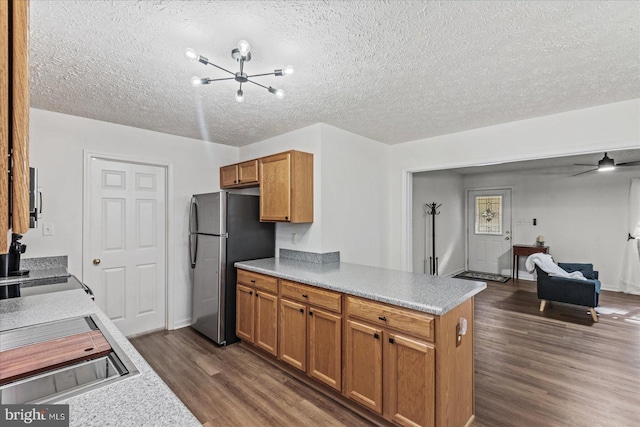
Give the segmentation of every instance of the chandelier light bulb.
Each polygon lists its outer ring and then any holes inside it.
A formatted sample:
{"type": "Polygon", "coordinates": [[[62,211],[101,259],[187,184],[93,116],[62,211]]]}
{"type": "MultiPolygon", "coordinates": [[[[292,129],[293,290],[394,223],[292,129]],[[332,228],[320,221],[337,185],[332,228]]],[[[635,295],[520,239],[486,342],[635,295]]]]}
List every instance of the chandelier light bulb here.
{"type": "Polygon", "coordinates": [[[242,90],[240,89],[239,89],[236,94],[235,97],[236,101],[240,103],[244,101],[244,95],[242,90]]]}
{"type": "Polygon", "coordinates": [[[238,43],[238,49],[240,53],[245,58],[250,51],[250,45],[248,41],[244,40],[240,40],[238,43]]]}
{"type": "Polygon", "coordinates": [[[294,67],[290,65],[287,65],[284,69],[283,71],[284,75],[290,75],[294,73],[294,67]]]}
{"type": "Polygon", "coordinates": [[[197,76],[193,76],[191,79],[191,83],[193,87],[201,86],[203,83],[203,79],[197,76]]]}
{"type": "Polygon", "coordinates": [[[191,48],[187,48],[185,52],[185,56],[188,60],[195,61],[197,60],[199,55],[192,49],[191,48]]]}

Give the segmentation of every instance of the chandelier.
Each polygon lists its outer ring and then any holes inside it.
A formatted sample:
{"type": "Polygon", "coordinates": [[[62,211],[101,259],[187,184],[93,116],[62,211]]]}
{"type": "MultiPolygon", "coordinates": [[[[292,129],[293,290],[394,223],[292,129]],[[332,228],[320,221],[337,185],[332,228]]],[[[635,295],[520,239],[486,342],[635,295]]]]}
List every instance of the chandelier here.
{"type": "Polygon", "coordinates": [[[278,69],[271,73],[265,73],[249,75],[244,72],[244,65],[251,60],[250,45],[246,40],[241,40],[236,48],[231,51],[231,55],[239,64],[239,72],[234,73],[211,62],[205,57],[196,53],[193,49],[187,49],[185,53],[186,58],[193,61],[197,61],[205,65],[210,65],[232,75],[232,77],[212,79],[207,77],[202,78],[195,76],[191,78],[191,84],[195,87],[208,84],[215,81],[234,80],[240,84],[235,96],[236,101],[243,102],[244,98],[244,92],[241,86],[245,83],[251,83],[266,89],[280,99],[284,97],[284,90],[265,86],[249,79],[257,77],[272,75],[276,76],[291,75],[294,71],[293,67],[289,65],[283,69],[278,69]]]}

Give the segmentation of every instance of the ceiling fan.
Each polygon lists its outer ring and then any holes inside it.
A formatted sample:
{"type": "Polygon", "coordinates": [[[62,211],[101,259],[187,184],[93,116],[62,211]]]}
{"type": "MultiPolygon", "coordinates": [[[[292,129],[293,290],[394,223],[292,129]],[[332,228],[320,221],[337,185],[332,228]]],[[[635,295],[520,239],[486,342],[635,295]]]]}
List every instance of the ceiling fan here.
{"type": "Polygon", "coordinates": [[[599,161],[597,165],[589,164],[573,164],[579,166],[590,166],[596,168],[590,170],[573,175],[573,177],[595,171],[599,171],[602,172],[615,170],[616,168],[621,167],[640,166],[640,161],[636,161],[620,163],[615,164],[614,159],[608,157],[607,153],[605,151],[604,157],[599,161]]]}

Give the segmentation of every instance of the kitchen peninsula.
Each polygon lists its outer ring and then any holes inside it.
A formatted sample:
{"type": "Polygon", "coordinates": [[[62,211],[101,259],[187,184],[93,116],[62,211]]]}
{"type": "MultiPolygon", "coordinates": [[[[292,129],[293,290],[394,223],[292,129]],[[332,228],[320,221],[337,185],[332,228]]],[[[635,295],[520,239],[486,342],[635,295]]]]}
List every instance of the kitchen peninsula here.
{"type": "Polygon", "coordinates": [[[474,417],[473,362],[473,296],[487,287],[485,283],[433,276],[339,262],[339,254],[333,262],[310,262],[302,257],[290,256],[294,251],[281,251],[280,257],[235,263],[238,270],[237,295],[237,335],[264,356],[272,359],[277,358],[280,366],[289,371],[298,372],[298,378],[321,386],[329,396],[346,404],[367,409],[360,412],[374,420],[383,418],[396,424],[418,426],[466,426],[474,417]]]}

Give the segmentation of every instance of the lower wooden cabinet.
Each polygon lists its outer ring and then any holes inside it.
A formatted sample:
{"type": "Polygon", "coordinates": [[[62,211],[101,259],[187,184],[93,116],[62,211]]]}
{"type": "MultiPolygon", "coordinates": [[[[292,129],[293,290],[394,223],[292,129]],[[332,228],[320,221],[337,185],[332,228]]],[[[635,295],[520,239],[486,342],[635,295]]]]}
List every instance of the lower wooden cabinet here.
{"type": "Polygon", "coordinates": [[[435,348],[429,344],[397,334],[387,334],[385,344],[385,392],[383,398],[387,400],[389,409],[389,416],[391,420],[403,426],[433,426],[435,421],[434,413],[435,409],[435,348]]]}
{"type": "Polygon", "coordinates": [[[236,296],[236,335],[242,340],[255,345],[268,353],[277,356],[278,352],[277,339],[277,325],[278,299],[277,295],[252,287],[243,285],[238,282],[236,296]]]}
{"type": "Polygon", "coordinates": [[[278,299],[276,295],[263,291],[255,290],[256,301],[255,306],[256,319],[255,324],[255,337],[254,344],[263,350],[277,357],[277,321],[278,299]]]}
{"type": "Polygon", "coordinates": [[[255,310],[254,289],[253,288],[239,284],[237,284],[236,293],[236,335],[242,340],[249,343],[254,343],[255,310]]]}
{"type": "Polygon", "coordinates": [[[346,388],[345,393],[349,398],[382,415],[382,374],[383,370],[382,359],[382,330],[360,323],[348,319],[347,324],[346,355],[346,388]]]}
{"type": "Polygon", "coordinates": [[[282,298],[280,304],[280,341],[279,358],[283,361],[336,390],[341,391],[342,320],[341,316],[337,315],[312,307],[282,298]]]}

